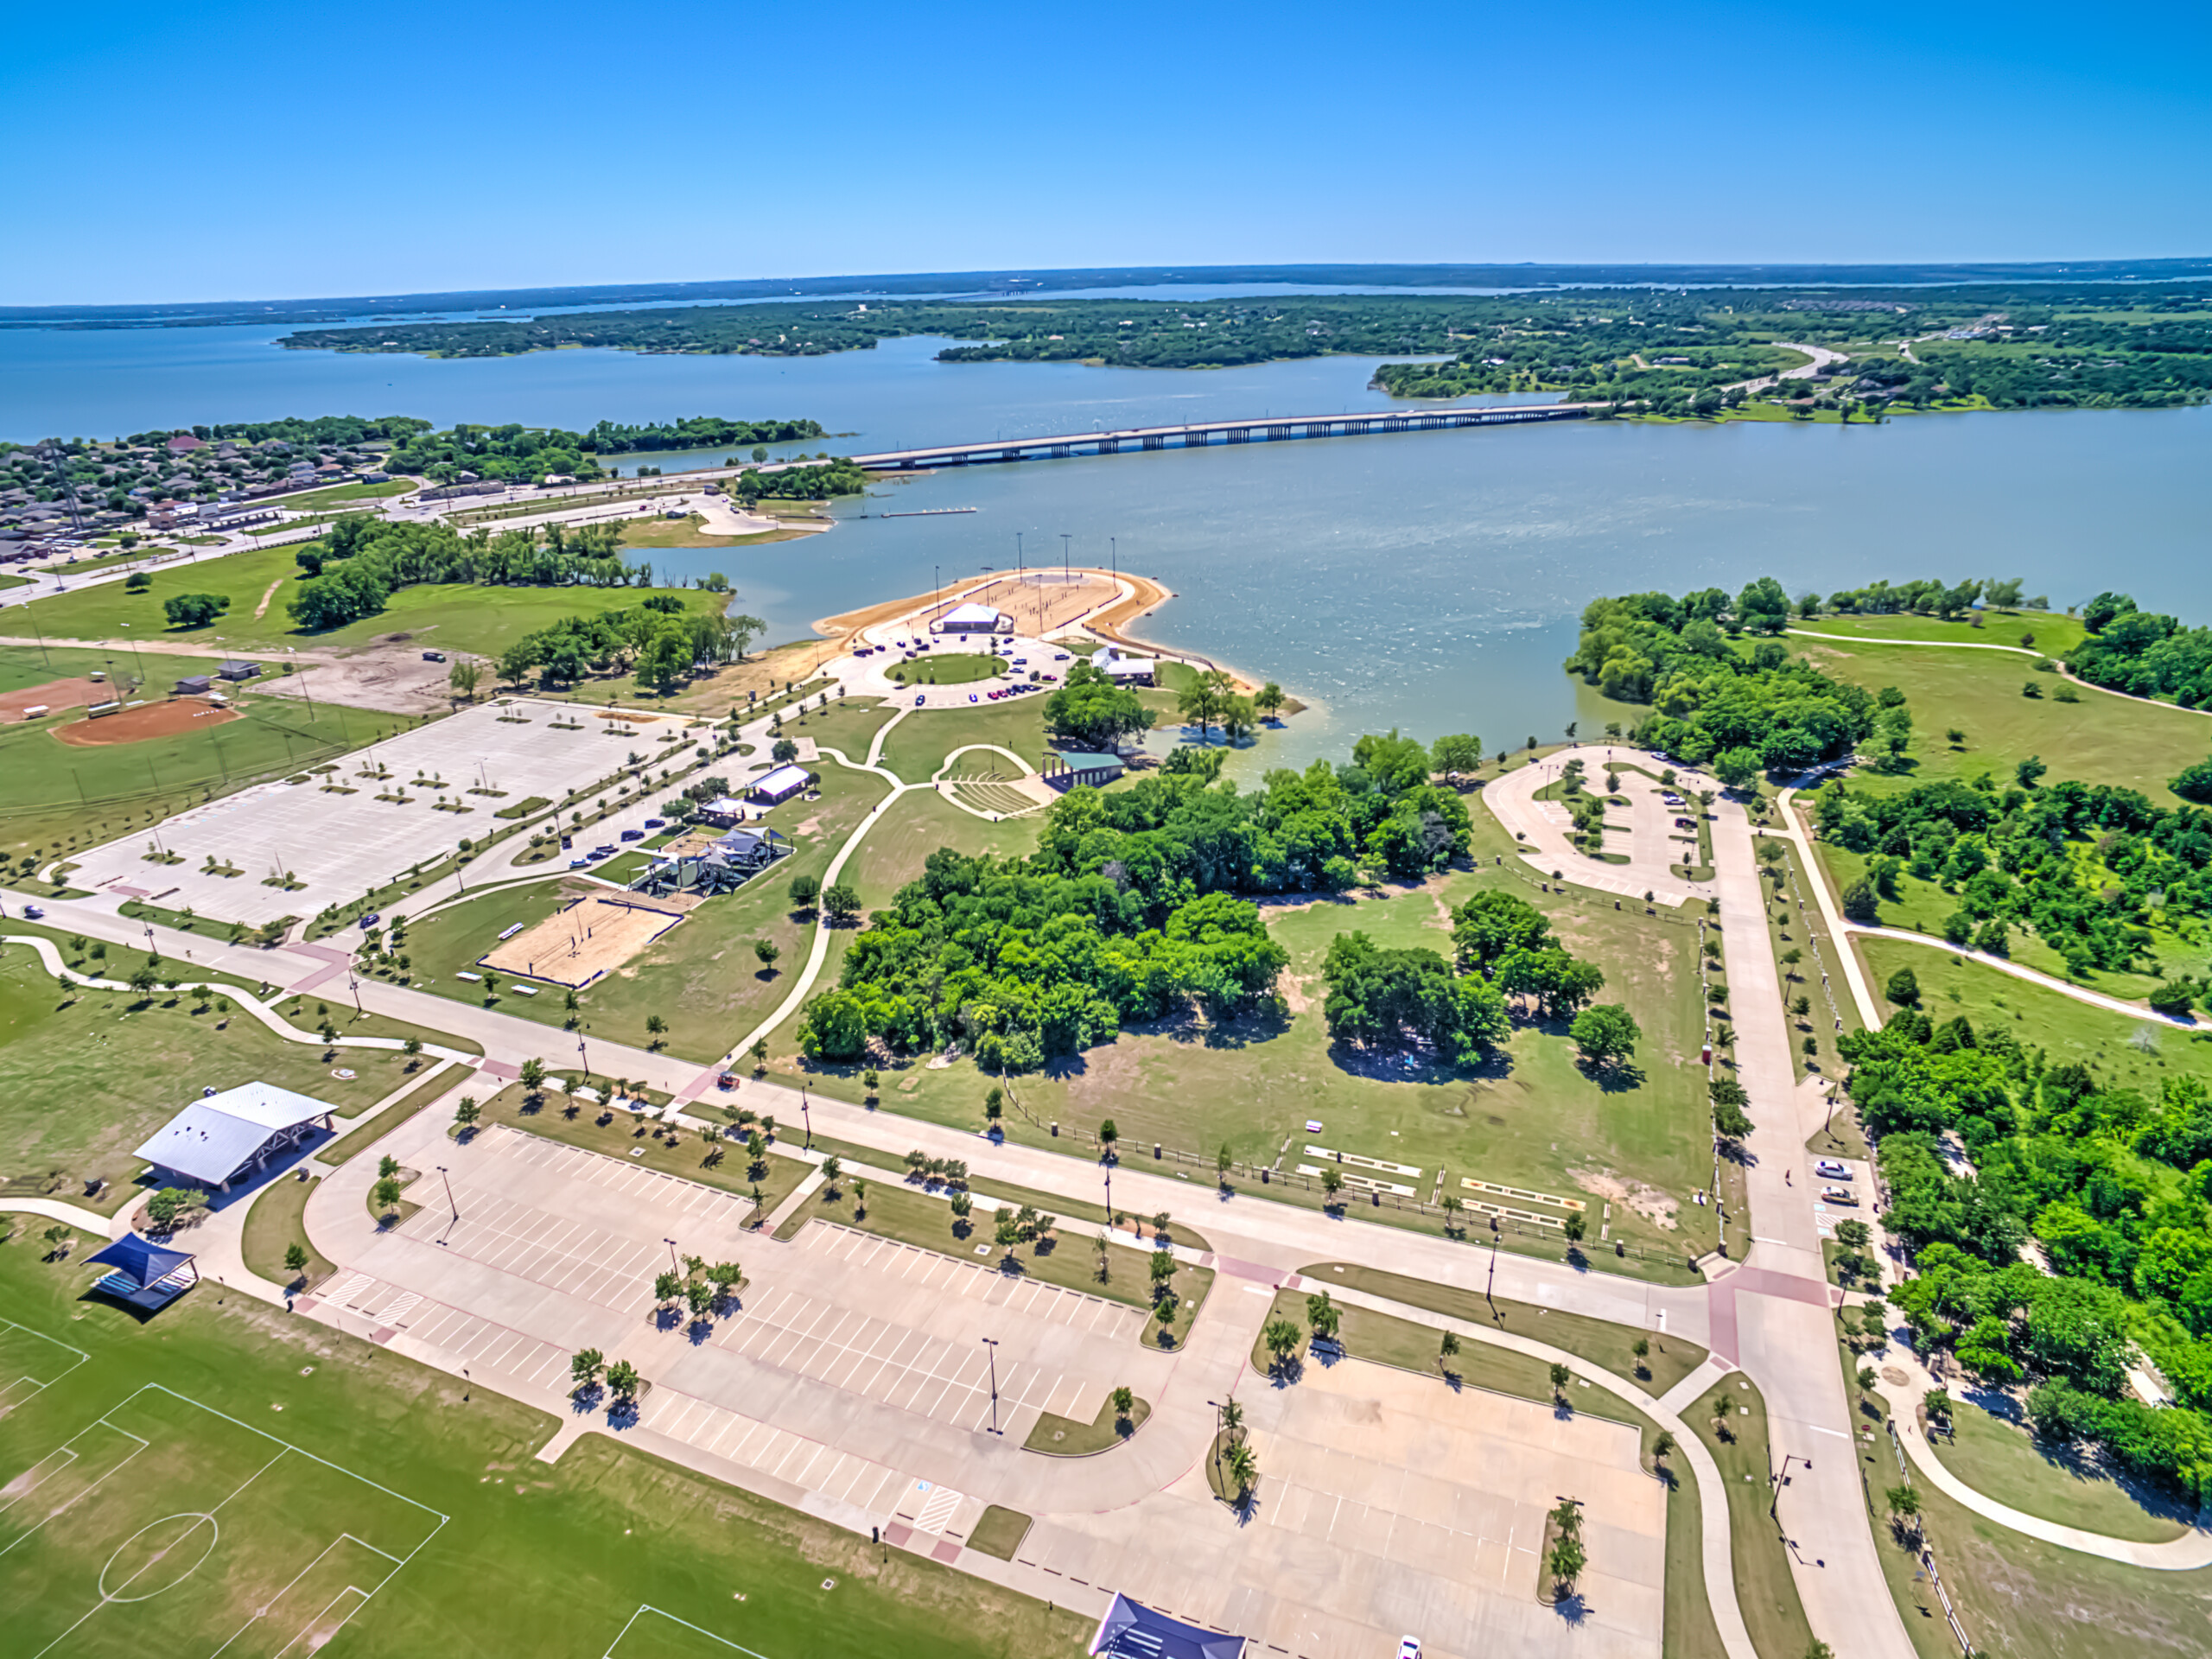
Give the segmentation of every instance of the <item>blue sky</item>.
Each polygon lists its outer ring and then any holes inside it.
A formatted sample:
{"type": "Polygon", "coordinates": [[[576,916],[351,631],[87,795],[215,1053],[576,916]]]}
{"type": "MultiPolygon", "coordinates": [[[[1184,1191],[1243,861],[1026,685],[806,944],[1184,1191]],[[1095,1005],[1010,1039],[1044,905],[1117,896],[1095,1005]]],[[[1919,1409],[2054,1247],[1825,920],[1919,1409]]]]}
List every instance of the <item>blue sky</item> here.
{"type": "Polygon", "coordinates": [[[1836,261],[2156,257],[2212,254],[2212,8],[2158,0],[2108,16],[2050,5],[1573,4],[903,6],[479,6],[397,0],[366,9],[116,3],[88,11],[54,6],[16,11],[0,72],[0,153],[10,157],[0,303],[121,302],[913,270],[1312,261],[1836,261]]]}

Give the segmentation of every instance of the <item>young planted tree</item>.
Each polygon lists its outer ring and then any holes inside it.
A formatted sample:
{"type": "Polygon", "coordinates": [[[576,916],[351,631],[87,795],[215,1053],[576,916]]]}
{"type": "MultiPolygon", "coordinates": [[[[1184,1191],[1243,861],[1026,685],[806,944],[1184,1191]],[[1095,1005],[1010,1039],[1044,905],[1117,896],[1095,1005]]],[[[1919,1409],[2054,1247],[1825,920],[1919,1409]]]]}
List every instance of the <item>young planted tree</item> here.
{"type": "Polygon", "coordinates": [[[1133,1389],[1125,1385],[1116,1387],[1111,1391],[1110,1401],[1119,1423],[1126,1425],[1133,1415],[1135,1400],[1133,1389]]]}
{"type": "Polygon", "coordinates": [[[1564,1363],[1554,1362],[1548,1366],[1548,1376],[1555,1403],[1565,1403],[1566,1390],[1573,1376],[1570,1369],[1564,1363]]]}
{"type": "Polygon", "coordinates": [[[302,1273],[308,1268],[309,1258],[305,1244],[296,1241],[287,1246],[284,1255],[283,1264],[288,1272],[296,1274],[302,1273]]]}
{"type": "Polygon", "coordinates": [[[1452,1373],[1451,1360],[1459,1355],[1461,1351],[1461,1344],[1456,1334],[1447,1329],[1441,1335],[1440,1345],[1440,1368],[1448,1377],[1452,1373]]]}
{"type": "Polygon", "coordinates": [[[1268,1321],[1263,1329],[1262,1339],[1274,1357],[1274,1367],[1279,1370],[1287,1364],[1291,1356],[1302,1339],[1300,1327],[1292,1320],[1278,1318],[1268,1321]]]}
{"type": "Polygon", "coordinates": [[[457,1105],[454,1115],[454,1123],[464,1137],[475,1127],[481,1115],[481,1108],[473,1096],[463,1096],[457,1105]]]}
{"type": "Polygon", "coordinates": [[[780,946],[773,940],[765,937],[753,939],[753,950],[766,975],[772,977],[776,963],[781,953],[780,946]]]}

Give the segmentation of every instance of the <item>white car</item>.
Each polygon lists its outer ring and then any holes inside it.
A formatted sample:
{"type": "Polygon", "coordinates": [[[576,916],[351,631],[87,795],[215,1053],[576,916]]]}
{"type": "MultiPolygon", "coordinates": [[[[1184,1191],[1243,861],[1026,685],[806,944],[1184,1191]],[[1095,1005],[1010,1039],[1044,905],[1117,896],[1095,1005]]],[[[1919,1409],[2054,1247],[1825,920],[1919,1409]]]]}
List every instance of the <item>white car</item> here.
{"type": "Polygon", "coordinates": [[[1838,1160],[1827,1159],[1817,1160],[1815,1166],[1815,1173],[1821,1177],[1838,1180],[1849,1181],[1852,1178],[1852,1173],[1848,1166],[1838,1160]]]}
{"type": "Polygon", "coordinates": [[[1398,1659],[1421,1659],[1421,1650],[1419,1640],[1409,1635],[1402,1637],[1398,1652],[1398,1659]]]}

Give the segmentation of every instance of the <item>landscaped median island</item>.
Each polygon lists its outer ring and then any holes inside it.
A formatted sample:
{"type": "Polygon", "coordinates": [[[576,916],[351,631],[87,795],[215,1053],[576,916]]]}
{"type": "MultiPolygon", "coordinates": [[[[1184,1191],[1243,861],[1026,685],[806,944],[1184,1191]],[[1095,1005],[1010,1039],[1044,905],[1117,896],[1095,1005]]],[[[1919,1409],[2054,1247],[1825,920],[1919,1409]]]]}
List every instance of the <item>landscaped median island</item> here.
{"type": "Polygon", "coordinates": [[[820,1186],[778,1227],[776,1236],[787,1241],[815,1220],[860,1230],[936,1252],[1012,1277],[1024,1277],[1145,1310],[1148,1313],[1141,1340],[1147,1345],[1173,1350],[1185,1342],[1214,1281],[1215,1270],[1181,1263],[1165,1249],[1141,1249],[1113,1241],[1102,1230],[1094,1235],[1060,1231],[1034,1208],[978,1204],[962,1185],[946,1187],[942,1197],[842,1171],[820,1186]]]}
{"type": "Polygon", "coordinates": [[[1738,1372],[1722,1379],[1711,1392],[1683,1410],[1681,1416],[1714,1458],[1727,1498],[1737,1598],[1745,1623],[1759,1655],[1794,1656],[1809,1653],[1814,1640],[1794,1579],[1788,1545],[1787,1493],[1777,1494],[1764,1397],[1749,1379],[1738,1372]]]}
{"type": "Polygon", "coordinates": [[[480,1125],[500,1125],[756,1200],[753,1224],[764,1219],[806,1179],[812,1167],[805,1161],[770,1149],[767,1136],[758,1123],[701,1132],[550,1088],[533,1090],[518,1082],[502,1089],[480,1103],[480,1125]]]}
{"type": "Polygon", "coordinates": [[[1128,1393],[1125,1389],[1111,1391],[1093,1421],[1085,1423],[1043,1412],[1024,1443],[1026,1450],[1058,1457],[1086,1457],[1113,1449],[1127,1441],[1147,1421],[1152,1410],[1150,1402],[1131,1395],[1126,1403],[1116,1395],[1128,1393]]]}

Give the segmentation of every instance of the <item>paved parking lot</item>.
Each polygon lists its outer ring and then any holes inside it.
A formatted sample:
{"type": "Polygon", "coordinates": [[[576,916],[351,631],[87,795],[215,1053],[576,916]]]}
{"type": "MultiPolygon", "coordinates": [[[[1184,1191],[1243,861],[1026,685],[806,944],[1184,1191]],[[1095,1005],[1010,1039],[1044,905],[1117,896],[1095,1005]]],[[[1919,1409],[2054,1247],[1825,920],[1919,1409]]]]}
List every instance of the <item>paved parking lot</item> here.
{"type": "Polygon", "coordinates": [[[611,737],[603,719],[557,704],[518,700],[474,707],[340,760],[337,771],[305,784],[270,782],[175,815],[149,833],[185,861],[167,866],[145,862],[146,836],[133,836],[87,854],[72,880],[81,887],[155,897],[166,907],[255,925],[289,914],[310,915],[381,886],[410,867],[443,857],[464,837],[480,838],[504,827],[493,813],[536,795],[552,800],[612,776],[632,751],[648,757],[686,747],[661,739],[684,731],[685,720],[672,716],[626,717],[611,737]],[[200,873],[210,855],[243,869],[236,878],[200,873]],[[298,892],[264,884],[273,871],[285,871],[304,885],[298,892]],[[360,774],[371,757],[392,776],[383,780],[360,774]],[[556,728],[555,720],[582,721],[580,729],[556,728]],[[440,798],[468,811],[438,810],[440,798]],[[395,792],[408,798],[404,804],[377,798],[395,792]],[[468,793],[484,785],[504,792],[496,796],[468,793]],[[332,792],[325,783],[340,785],[354,792],[332,792]]]}
{"type": "Polygon", "coordinates": [[[1560,1417],[1548,1407],[1353,1360],[1325,1367],[1310,1362],[1293,1386],[1243,1389],[1262,1475],[1255,1515],[1243,1526],[1210,1495],[1203,1466],[1176,1483],[1162,1503],[1109,1514],[1040,1517],[1016,1558],[1083,1587],[1145,1586],[1144,1599],[1193,1622],[1242,1632],[1266,1649],[1306,1658],[1389,1652],[1377,1631],[1416,1634],[1431,1659],[1573,1654],[1578,1659],[1657,1659],[1663,1616],[1664,1488],[1639,1469],[1636,1430],[1583,1414],[1560,1417]],[[1582,1580],[1584,1615],[1573,1624],[1536,1600],[1545,1514],[1563,1494],[1583,1499],[1590,1566],[1582,1580]]]}

